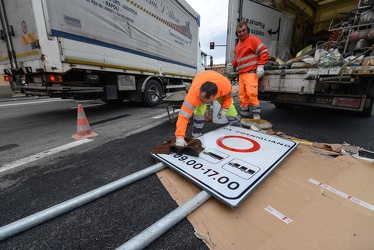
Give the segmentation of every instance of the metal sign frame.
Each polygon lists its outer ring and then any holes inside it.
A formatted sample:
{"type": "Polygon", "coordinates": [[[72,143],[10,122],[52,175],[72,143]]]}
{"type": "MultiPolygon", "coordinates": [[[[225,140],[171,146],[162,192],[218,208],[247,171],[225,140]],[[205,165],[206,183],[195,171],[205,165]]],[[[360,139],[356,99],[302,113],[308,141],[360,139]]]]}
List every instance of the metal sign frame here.
{"type": "Polygon", "coordinates": [[[298,143],[293,141],[238,127],[226,126],[210,132],[198,138],[201,140],[204,150],[198,157],[187,155],[182,155],[173,153],[169,154],[153,154],[153,156],[185,177],[227,205],[234,208],[238,206],[251,192],[295,149],[298,143]]]}

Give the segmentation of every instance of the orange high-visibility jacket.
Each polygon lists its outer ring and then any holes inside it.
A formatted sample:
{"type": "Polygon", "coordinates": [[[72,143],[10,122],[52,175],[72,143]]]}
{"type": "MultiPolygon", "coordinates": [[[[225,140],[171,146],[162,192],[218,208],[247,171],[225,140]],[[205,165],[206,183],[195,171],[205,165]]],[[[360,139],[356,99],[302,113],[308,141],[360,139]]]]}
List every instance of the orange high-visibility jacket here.
{"type": "Polygon", "coordinates": [[[243,40],[238,42],[235,49],[235,58],[232,63],[233,67],[238,69],[239,74],[251,71],[256,70],[258,65],[265,65],[268,60],[269,56],[268,50],[267,48],[258,37],[246,35],[248,36],[243,40]]]}
{"type": "Polygon", "coordinates": [[[229,108],[232,102],[232,98],[234,91],[230,82],[226,77],[219,73],[211,70],[207,70],[199,73],[193,80],[192,84],[182,105],[181,109],[179,113],[178,118],[176,125],[176,129],[175,136],[184,138],[188,123],[189,118],[193,115],[193,113],[197,106],[202,104],[202,103],[199,97],[200,95],[200,88],[203,83],[208,82],[212,82],[216,84],[218,90],[214,100],[219,97],[223,97],[222,104],[222,108],[229,108]]]}

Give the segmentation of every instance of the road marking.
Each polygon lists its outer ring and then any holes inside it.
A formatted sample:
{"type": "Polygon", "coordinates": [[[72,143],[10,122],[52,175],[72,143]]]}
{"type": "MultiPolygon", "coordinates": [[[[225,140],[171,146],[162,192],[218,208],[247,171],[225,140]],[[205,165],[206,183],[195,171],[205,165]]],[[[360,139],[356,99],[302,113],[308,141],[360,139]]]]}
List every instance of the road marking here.
{"type": "Polygon", "coordinates": [[[59,99],[49,99],[47,100],[43,100],[32,102],[31,100],[31,102],[15,103],[4,104],[0,104],[0,107],[11,106],[23,105],[36,104],[50,102],[54,102],[65,101],[67,100],[59,99]]]}
{"type": "Polygon", "coordinates": [[[94,141],[91,139],[85,139],[77,141],[71,143],[48,150],[41,152],[37,154],[20,159],[10,163],[8,163],[0,167],[0,172],[3,172],[20,166],[40,159],[66,150],[89,142],[94,141]]]}
{"type": "MultiPolygon", "coordinates": [[[[157,119],[162,118],[169,115],[167,114],[169,113],[165,113],[157,116],[151,117],[153,119],[157,119]]],[[[174,110],[175,115],[177,116],[180,110],[181,109],[178,109],[174,110]]]]}
{"type": "MultiPolygon", "coordinates": [[[[81,106],[85,108],[86,107],[101,106],[106,105],[104,104],[93,104],[89,105],[83,105],[81,106]]],[[[71,109],[77,109],[77,107],[71,107],[71,109]]]]}

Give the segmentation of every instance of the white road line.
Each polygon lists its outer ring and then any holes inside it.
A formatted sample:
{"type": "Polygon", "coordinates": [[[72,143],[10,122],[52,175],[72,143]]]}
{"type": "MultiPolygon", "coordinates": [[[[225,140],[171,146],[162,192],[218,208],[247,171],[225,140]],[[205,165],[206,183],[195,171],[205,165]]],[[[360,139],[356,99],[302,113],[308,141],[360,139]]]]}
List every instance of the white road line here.
{"type": "MultiPolygon", "coordinates": [[[[169,113],[165,113],[160,115],[152,117],[150,118],[154,119],[157,119],[162,118],[169,115],[167,114],[169,113]]],[[[175,115],[177,116],[180,110],[181,109],[178,109],[174,110],[175,115]]]]}
{"type": "Polygon", "coordinates": [[[33,101],[21,103],[12,103],[4,104],[0,104],[0,107],[10,106],[27,105],[32,104],[36,104],[50,102],[66,101],[67,100],[59,99],[49,99],[47,100],[33,101]]]}
{"type": "Polygon", "coordinates": [[[15,168],[28,163],[32,162],[50,155],[58,153],[77,146],[93,141],[92,139],[85,139],[77,141],[71,143],[44,151],[37,154],[20,159],[10,163],[8,163],[0,167],[0,172],[3,172],[7,170],[15,168]]]}
{"type": "MultiPolygon", "coordinates": [[[[106,104],[92,104],[90,105],[82,105],[83,108],[87,107],[98,106],[102,106],[106,104]]],[[[77,109],[77,107],[71,107],[71,109],[77,109]]]]}

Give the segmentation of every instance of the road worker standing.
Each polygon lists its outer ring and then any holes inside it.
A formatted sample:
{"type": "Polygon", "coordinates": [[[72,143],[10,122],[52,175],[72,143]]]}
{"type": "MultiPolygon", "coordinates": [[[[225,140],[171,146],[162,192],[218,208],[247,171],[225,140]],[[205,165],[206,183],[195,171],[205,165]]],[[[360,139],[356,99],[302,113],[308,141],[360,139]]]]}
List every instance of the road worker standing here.
{"type": "Polygon", "coordinates": [[[269,56],[268,50],[267,48],[258,37],[249,35],[249,30],[247,22],[239,22],[236,30],[239,40],[239,41],[235,48],[235,59],[227,66],[230,67],[237,68],[239,75],[239,91],[238,95],[240,102],[240,116],[243,118],[249,118],[250,113],[252,111],[253,119],[260,120],[261,107],[258,98],[258,82],[264,73],[264,66],[268,60],[269,56]]]}

